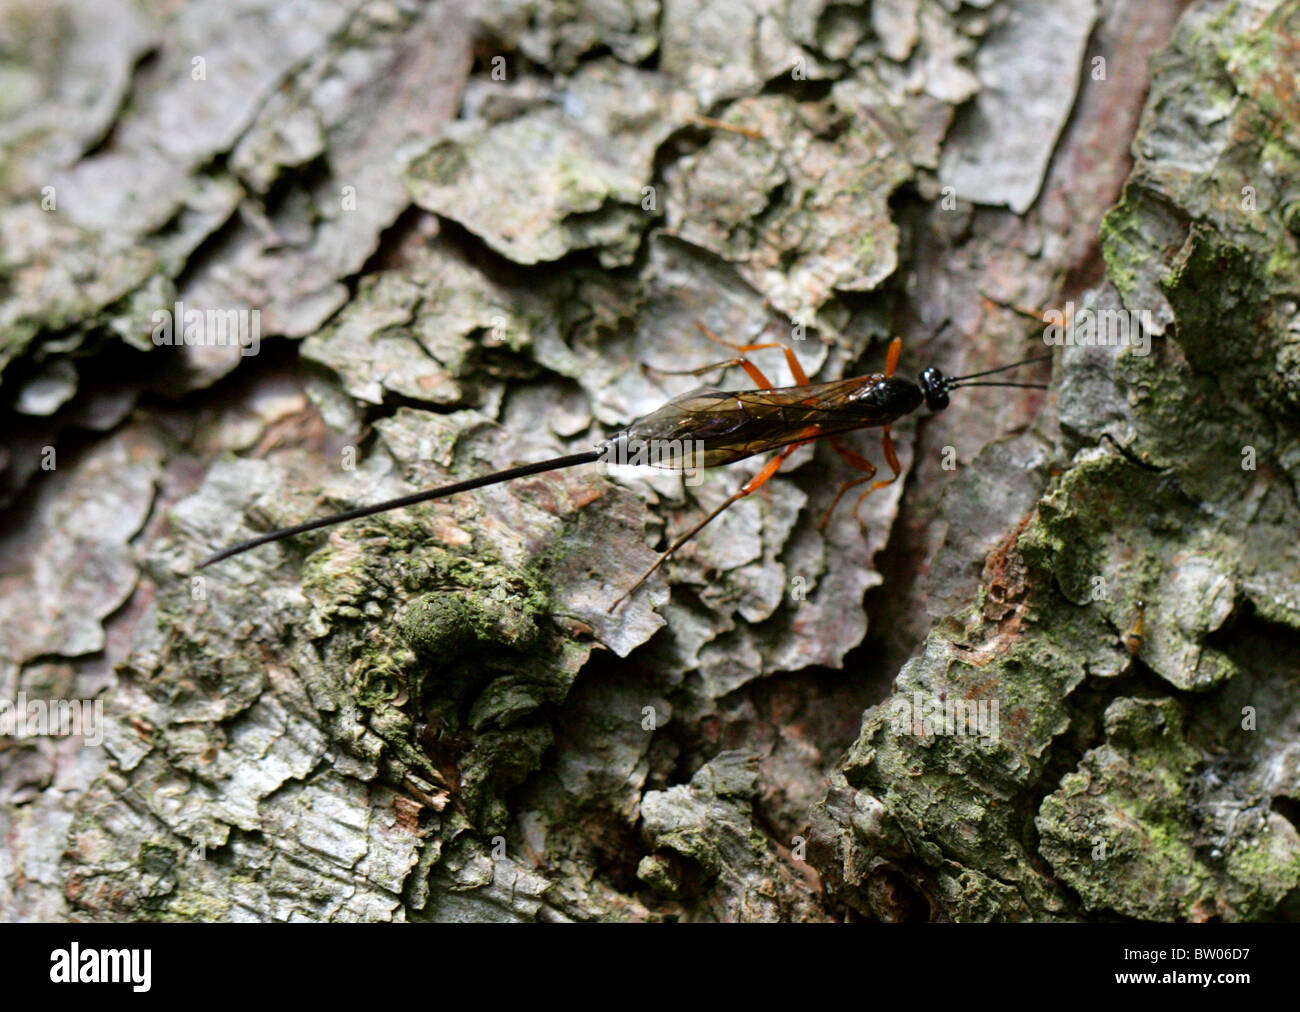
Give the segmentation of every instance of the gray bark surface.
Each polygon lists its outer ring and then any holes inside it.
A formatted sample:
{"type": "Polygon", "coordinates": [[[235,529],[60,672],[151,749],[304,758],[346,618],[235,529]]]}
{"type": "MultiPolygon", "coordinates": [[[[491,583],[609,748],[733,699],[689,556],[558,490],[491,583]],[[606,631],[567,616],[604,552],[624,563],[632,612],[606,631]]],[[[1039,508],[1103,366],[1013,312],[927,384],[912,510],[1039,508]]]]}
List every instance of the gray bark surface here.
{"type": "MultiPolygon", "coordinates": [[[[678,0],[433,2],[0,3],[0,379],[8,435],[0,452],[0,699],[103,700],[105,738],[0,737],[0,918],[8,920],[384,920],[1293,919],[1300,911],[1300,440],[1300,108],[1295,104],[1300,3],[1146,2],[678,0]],[[802,448],[764,489],[721,515],[616,615],[606,609],[676,537],[753,475],[763,458],[704,473],[704,482],[584,468],[543,475],[297,537],[195,572],[210,551],[276,527],[525,462],[581,451],[701,380],[665,374],[722,359],[696,323],[738,341],[788,340],[815,379],[879,370],[889,337],[904,337],[903,372],[971,373],[1045,351],[1042,309],[1071,306],[1075,317],[1144,312],[1149,348],[1074,345],[1057,352],[1050,390],[971,389],[894,427],[905,478],[817,528],[847,469],[829,447],[802,448]],[[154,313],[175,306],[260,311],[260,347],[156,344],[154,313]],[[997,701],[998,733],[984,740],[898,719],[903,704],[997,701]]],[[[792,382],[778,352],[754,353],[778,386],[792,382]]],[[[887,473],[875,431],[849,440],[887,473]]],[[[718,385],[752,386],[738,369],[718,385]]]]}

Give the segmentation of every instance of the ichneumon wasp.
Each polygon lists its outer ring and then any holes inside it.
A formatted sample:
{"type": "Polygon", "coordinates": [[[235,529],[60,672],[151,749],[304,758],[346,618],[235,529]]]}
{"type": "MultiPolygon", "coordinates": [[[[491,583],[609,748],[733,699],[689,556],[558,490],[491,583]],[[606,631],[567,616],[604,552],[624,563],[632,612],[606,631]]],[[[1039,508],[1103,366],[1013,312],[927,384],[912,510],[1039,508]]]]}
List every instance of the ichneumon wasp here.
{"type": "Polygon", "coordinates": [[[720,338],[700,324],[705,335],[739,353],[737,357],[678,374],[696,375],[740,365],[759,387],[738,392],[705,387],[680,395],[588,451],[509,469],[361,507],[270,532],[225,548],[200,562],[199,569],[259,546],[317,529],[523,477],[607,459],[625,460],[634,446],[665,445],[681,449],[654,461],[656,466],[678,469],[721,466],[772,450],[779,452],[735,493],[667,548],[653,565],[607,609],[612,613],[678,550],[728,507],[762,487],[798,447],[823,438],[860,476],[844,481],[820,524],[824,527],[844,494],[855,486],[873,482],[858,498],[854,516],[866,497],[897,480],[902,471],[891,436],[891,423],[925,405],[934,413],[946,409],[952,392],[972,385],[1045,389],[1047,384],[980,380],[985,377],[1051,358],[1050,353],[964,376],[947,377],[936,367],[925,368],[916,383],[895,375],[903,343],[896,337],[888,347],[885,371],[821,383],[811,382],[791,348],[778,342],[738,345],[720,338]],[[882,427],[882,448],[892,477],[874,481],[878,469],[866,458],[844,445],[840,438],[847,432],[882,427]],[[744,355],[769,348],[782,349],[796,385],[778,388],[744,355]]]}

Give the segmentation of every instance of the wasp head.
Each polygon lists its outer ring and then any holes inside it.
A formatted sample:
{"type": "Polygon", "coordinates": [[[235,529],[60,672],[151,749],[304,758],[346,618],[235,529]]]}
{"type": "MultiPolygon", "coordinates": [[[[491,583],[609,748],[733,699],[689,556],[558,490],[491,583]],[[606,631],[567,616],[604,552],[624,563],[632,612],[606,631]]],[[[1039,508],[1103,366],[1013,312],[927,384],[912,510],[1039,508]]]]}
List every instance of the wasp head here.
{"type": "Polygon", "coordinates": [[[938,368],[930,367],[923,371],[920,377],[919,384],[924,395],[927,407],[933,412],[941,411],[949,406],[949,383],[938,368]]]}

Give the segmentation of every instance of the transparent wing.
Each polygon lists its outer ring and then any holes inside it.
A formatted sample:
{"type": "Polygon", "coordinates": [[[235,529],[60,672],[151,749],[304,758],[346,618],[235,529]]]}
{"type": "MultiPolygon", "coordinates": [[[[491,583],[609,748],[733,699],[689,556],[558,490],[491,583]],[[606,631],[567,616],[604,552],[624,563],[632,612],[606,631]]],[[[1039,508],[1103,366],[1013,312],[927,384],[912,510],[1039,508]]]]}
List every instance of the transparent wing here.
{"type": "Polygon", "coordinates": [[[626,440],[629,446],[682,444],[681,463],[670,453],[660,453],[658,460],[647,461],[665,467],[713,467],[806,440],[892,422],[898,415],[861,400],[848,407],[848,395],[874,380],[874,376],[769,390],[733,391],[705,388],[684,394],[636,422],[616,438],[626,440]]]}

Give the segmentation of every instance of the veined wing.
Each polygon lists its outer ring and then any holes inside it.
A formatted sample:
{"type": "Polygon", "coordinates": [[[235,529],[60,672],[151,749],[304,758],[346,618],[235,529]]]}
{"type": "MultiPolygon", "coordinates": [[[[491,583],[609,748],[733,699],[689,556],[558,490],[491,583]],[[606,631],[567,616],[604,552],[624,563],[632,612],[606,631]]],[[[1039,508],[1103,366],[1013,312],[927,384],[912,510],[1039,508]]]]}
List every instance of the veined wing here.
{"type": "Polygon", "coordinates": [[[669,463],[670,454],[661,454],[660,466],[715,466],[802,441],[871,426],[888,424],[900,414],[861,398],[848,407],[848,397],[885,378],[873,375],[828,382],[767,390],[731,391],[705,388],[684,394],[633,424],[617,438],[634,445],[693,444],[693,452],[686,450],[684,465],[669,463]]]}

